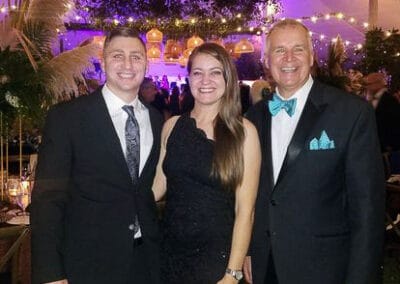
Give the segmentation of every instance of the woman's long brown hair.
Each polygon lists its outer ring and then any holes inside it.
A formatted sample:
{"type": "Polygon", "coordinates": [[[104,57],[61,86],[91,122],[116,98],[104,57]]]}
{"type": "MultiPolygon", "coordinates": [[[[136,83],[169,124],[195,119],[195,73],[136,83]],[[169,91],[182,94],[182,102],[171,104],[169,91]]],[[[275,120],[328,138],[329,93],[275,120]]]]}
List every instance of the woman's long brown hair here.
{"type": "Polygon", "coordinates": [[[235,191],[237,187],[242,183],[244,169],[243,146],[245,137],[241,112],[240,92],[238,82],[238,77],[236,68],[226,50],[218,44],[212,43],[205,43],[200,46],[195,48],[189,57],[188,66],[189,75],[192,67],[193,60],[199,53],[210,55],[219,61],[223,67],[223,74],[226,86],[225,92],[221,99],[219,112],[214,121],[214,138],[215,142],[213,163],[211,175],[215,177],[219,178],[224,188],[229,191],[235,191]]]}

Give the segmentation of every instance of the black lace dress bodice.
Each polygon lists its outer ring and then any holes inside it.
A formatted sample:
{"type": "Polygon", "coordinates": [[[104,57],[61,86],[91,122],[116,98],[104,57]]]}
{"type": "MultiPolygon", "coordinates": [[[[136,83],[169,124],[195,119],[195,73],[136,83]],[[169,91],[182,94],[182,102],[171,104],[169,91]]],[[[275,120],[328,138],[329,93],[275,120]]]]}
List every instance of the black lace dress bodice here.
{"type": "Polygon", "coordinates": [[[163,221],[162,266],[162,284],[208,284],[215,283],[223,277],[228,264],[234,220],[234,194],[224,190],[218,180],[210,176],[213,154],[214,142],[206,137],[205,133],[196,127],[195,120],[186,114],[179,118],[168,139],[163,169],[167,179],[167,186],[166,203],[163,221]]]}

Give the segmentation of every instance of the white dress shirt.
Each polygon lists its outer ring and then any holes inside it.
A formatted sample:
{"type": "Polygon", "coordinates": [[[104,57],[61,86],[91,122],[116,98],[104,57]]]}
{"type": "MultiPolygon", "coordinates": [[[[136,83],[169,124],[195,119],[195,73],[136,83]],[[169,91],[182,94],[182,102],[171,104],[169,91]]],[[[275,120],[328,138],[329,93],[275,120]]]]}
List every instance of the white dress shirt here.
{"type": "MultiPolygon", "coordinates": [[[[309,78],[305,84],[296,92],[294,94],[290,99],[296,98],[297,100],[295,111],[292,117],[289,116],[285,110],[279,111],[276,115],[271,117],[271,141],[272,159],[273,165],[274,185],[276,182],[280,171],[289,145],[298,123],[299,119],[304,108],[306,102],[313,83],[313,79],[310,75],[309,78]]],[[[279,88],[276,88],[276,93],[282,100],[286,100],[279,94],[279,88]]]]}
{"type": "Polygon", "coordinates": [[[115,129],[119,139],[123,152],[126,158],[125,125],[129,115],[121,108],[125,105],[132,105],[134,109],[135,117],[139,125],[140,137],[140,154],[139,175],[140,175],[149,156],[153,143],[153,136],[148,108],[143,105],[137,97],[131,103],[126,103],[113,93],[105,84],[102,90],[102,93],[115,129]]]}

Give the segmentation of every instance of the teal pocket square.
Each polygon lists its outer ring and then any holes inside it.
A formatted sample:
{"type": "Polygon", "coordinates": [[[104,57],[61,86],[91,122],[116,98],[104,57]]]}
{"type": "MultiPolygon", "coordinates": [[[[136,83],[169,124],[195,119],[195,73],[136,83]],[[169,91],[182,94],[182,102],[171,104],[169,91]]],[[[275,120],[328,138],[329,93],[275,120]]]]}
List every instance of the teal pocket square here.
{"type": "Polygon", "coordinates": [[[315,138],[310,141],[309,148],[311,150],[322,150],[333,149],[335,148],[335,144],[333,140],[330,140],[330,139],[325,130],[323,130],[319,139],[315,138]]]}

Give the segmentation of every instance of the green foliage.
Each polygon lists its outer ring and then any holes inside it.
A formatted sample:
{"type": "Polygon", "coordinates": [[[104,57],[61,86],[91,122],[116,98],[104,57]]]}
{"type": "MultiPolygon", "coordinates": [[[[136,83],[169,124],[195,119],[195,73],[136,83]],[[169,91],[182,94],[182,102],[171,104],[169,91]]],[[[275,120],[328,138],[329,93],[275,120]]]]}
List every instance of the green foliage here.
{"type": "Polygon", "coordinates": [[[46,109],[42,107],[45,106],[48,99],[42,85],[40,84],[41,80],[40,76],[35,72],[26,55],[23,51],[11,51],[8,47],[4,50],[0,50],[0,78],[4,78],[0,84],[0,105],[4,115],[5,122],[12,127],[13,122],[18,114],[22,115],[28,128],[39,128],[42,126],[46,109]],[[6,93],[18,99],[19,107],[13,107],[6,99],[6,93]]]}
{"type": "Polygon", "coordinates": [[[397,30],[392,30],[389,37],[382,29],[379,28],[366,32],[366,40],[362,52],[364,53],[364,57],[361,61],[360,66],[360,70],[365,74],[376,72],[384,69],[387,73],[391,75],[392,79],[390,87],[394,90],[400,90],[400,35],[397,30]]]}
{"type": "Polygon", "coordinates": [[[177,38],[185,36],[195,33],[203,37],[208,37],[212,35],[224,36],[236,32],[238,27],[246,25],[249,22],[256,22],[260,23],[266,21],[262,15],[263,9],[259,7],[265,5],[269,2],[278,4],[279,0],[267,1],[269,0],[205,0],[191,1],[171,0],[167,1],[161,0],[137,0],[133,6],[131,0],[76,0],[76,7],[82,10],[82,17],[87,18],[86,12],[94,24],[69,24],[68,29],[82,29],[87,28],[108,30],[113,27],[113,19],[118,19],[120,23],[131,26],[141,32],[146,32],[156,26],[167,36],[177,38]],[[124,21],[131,16],[134,20],[131,22],[124,21]],[[195,18],[197,23],[191,23],[190,18],[195,18]],[[223,17],[227,21],[223,23],[221,21],[223,17]],[[180,20],[179,25],[175,21],[180,20]]]}

